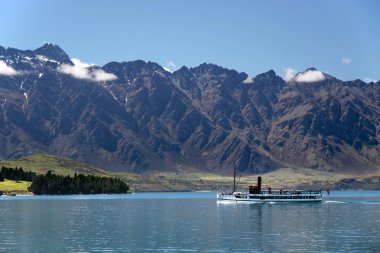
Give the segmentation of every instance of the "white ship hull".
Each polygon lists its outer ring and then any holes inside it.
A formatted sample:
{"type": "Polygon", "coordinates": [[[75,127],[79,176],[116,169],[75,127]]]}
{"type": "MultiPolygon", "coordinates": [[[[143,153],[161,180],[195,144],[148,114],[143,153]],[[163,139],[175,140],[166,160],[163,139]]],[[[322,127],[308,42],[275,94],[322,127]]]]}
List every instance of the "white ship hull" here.
{"type": "Polygon", "coordinates": [[[322,201],[322,191],[317,191],[291,190],[277,190],[273,191],[271,187],[268,187],[268,190],[262,190],[262,180],[260,176],[258,177],[257,186],[249,186],[249,192],[235,192],[236,186],[235,180],[236,174],[236,168],[234,174],[234,185],[232,193],[217,193],[217,200],[241,202],[259,202],[257,203],[266,202],[315,202],[322,201]]]}
{"type": "Polygon", "coordinates": [[[258,194],[238,193],[231,194],[219,193],[217,195],[217,199],[225,201],[239,201],[263,203],[272,202],[317,202],[322,201],[322,196],[321,192],[301,192],[279,193],[270,193],[267,192],[258,194]]]}

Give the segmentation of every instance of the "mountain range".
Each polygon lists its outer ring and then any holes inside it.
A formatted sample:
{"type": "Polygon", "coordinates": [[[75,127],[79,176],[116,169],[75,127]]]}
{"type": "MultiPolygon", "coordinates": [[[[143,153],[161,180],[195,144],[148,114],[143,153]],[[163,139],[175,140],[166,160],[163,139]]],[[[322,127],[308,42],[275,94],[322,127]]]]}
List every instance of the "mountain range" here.
{"type": "Polygon", "coordinates": [[[380,168],[380,82],[343,81],[313,68],[292,75],[285,80],[272,70],[251,78],[246,74],[212,64],[205,63],[193,68],[183,67],[171,73],[157,63],[138,60],[126,62],[111,62],[101,66],[84,63],[77,59],[71,59],[58,45],[46,44],[35,50],[22,50],[0,47],[0,159],[12,159],[40,153],[62,156],[112,171],[127,171],[139,173],[159,171],[204,171],[229,174],[235,167],[240,173],[254,174],[272,171],[283,167],[296,168],[310,168],[322,171],[361,174],[373,172],[380,168]]]}

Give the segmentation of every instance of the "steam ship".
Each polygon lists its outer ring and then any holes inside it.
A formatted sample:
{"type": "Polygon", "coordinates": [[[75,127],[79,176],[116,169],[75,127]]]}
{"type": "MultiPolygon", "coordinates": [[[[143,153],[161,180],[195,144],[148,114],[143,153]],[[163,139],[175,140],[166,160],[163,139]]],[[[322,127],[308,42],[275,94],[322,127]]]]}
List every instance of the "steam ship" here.
{"type": "Polygon", "coordinates": [[[290,190],[278,190],[274,191],[269,186],[268,190],[262,190],[261,187],[262,180],[261,177],[258,177],[257,186],[249,186],[249,192],[236,192],[235,177],[236,173],[234,173],[234,188],[232,193],[217,192],[217,200],[239,201],[262,202],[315,202],[322,201],[322,191],[312,191],[290,190]]]}

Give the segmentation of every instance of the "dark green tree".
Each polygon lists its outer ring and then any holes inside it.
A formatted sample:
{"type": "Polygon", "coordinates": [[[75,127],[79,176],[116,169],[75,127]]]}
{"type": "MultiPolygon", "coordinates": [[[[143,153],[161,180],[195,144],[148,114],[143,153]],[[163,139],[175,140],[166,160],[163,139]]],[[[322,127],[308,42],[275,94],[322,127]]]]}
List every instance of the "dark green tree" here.
{"type": "Polygon", "coordinates": [[[37,195],[46,194],[90,194],[113,193],[127,193],[130,189],[128,185],[124,182],[117,178],[113,178],[96,176],[92,175],[74,174],[74,177],[66,176],[56,175],[49,171],[44,175],[40,175],[35,177],[30,188],[33,193],[37,195]]]}

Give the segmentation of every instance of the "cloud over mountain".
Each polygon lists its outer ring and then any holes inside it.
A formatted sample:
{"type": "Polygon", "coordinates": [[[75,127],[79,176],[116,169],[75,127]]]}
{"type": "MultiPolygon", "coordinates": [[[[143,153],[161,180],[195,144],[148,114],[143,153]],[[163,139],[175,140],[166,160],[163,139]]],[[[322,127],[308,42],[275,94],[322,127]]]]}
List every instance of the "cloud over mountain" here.
{"type": "Polygon", "coordinates": [[[243,83],[248,84],[252,84],[253,83],[253,79],[251,77],[247,77],[243,82],[243,83]]]}
{"type": "Polygon", "coordinates": [[[19,75],[22,73],[7,65],[5,61],[0,60],[0,75],[11,76],[19,75]]]}
{"type": "Polygon", "coordinates": [[[61,64],[57,69],[59,72],[73,76],[74,78],[81,79],[85,79],[95,81],[109,81],[117,79],[117,78],[114,74],[108,73],[100,69],[92,68],[96,66],[94,65],[96,64],[90,64],[83,62],[76,58],[74,58],[70,61],[72,61],[74,65],[66,64],[61,64]]]}
{"type": "Polygon", "coordinates": [[[325,78],[324,74],[320,71],[315,69],[309,69],[304,72],[297,73],[297,70],[290,67],[285,70],[284,80],[287,82],[293,81],[298,82],[310,83],[313,82],[323,81],[325,78]]]}
{"type": "Polygon", "coordinates": [[[293,79],[297,72],[298,71],[290,67],[286,69],[285,72],[284,80],[287,82],[291,81],[293,79]]]}
{"type": "Polygon", "coordinates": [[[168,72],[172,73],[177,70],[178,66],[172,61],[167,61],[165,66],[162,67],[168,72]]]}
{"type": "Polygon", "coordinates": [[[324,74],[320,71],[316,70],[307,70],[307,71],[300,73],[295,76],[295,81],[298,82],[305,82],[307,83],[312,82],[316,82],[324,80],[325,78],[324,74]]]}

